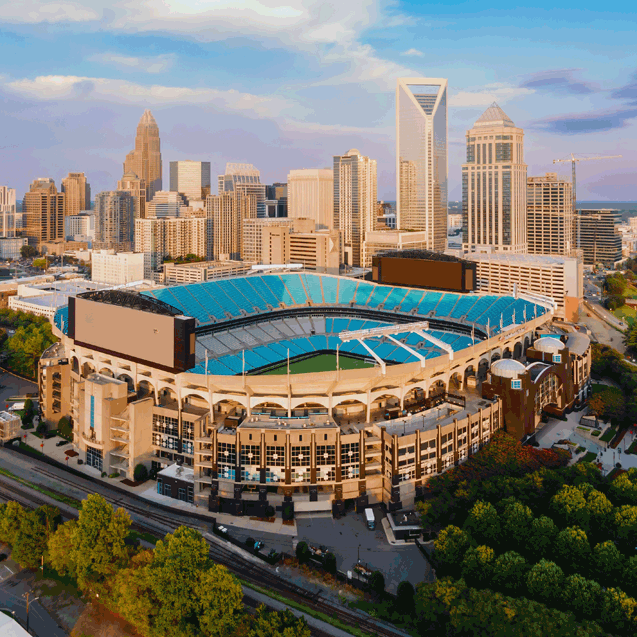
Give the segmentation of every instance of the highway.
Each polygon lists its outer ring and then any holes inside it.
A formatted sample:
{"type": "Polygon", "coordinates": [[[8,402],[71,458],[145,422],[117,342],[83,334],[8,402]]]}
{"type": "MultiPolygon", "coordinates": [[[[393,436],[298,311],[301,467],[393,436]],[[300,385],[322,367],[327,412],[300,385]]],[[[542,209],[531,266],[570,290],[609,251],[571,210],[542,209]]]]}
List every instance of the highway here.
{"type": "MultiPolygon", "coordinates": [[[[98,493],[114,506],[123,508],[129,512],[134,529],[161,537],[181,526],[188,526],[199,530],[208,543],[212,560],[225,566],[245,582],[267,590],[272,590],[289,599],[332,617],[336,617],[343,622],[373,635],[392,637],[407,635],[403,631],[360,612],[343,606],[334,600],[317,593],[310,592],[278,576],[275,569],[240,548],[225,542],[211,533],[210,524],[182,514],[177,511],[168,513],[156,508],[149,502],[141,502],[129,496],[112,490],[105,484],[96,484],[35,459],[26,457],[7,449],[0,449],[0,466],[33,483],[39,483],[51,491],[80,499],[91,493],[98,493]]],[[[25,506],[35,507],[45,504],[54,504],[68,519],[77,517],[77,510],[46,496],[5,476],[0,475],[0,500],[14,499],[25,506]]],[[[341,637],[347,634],[327,624],[306,616],[314,634],[320,637],[329,635],[341,637]]],[[[245,595],[250,598],[250,588],[244,588],[245,595]]]]}

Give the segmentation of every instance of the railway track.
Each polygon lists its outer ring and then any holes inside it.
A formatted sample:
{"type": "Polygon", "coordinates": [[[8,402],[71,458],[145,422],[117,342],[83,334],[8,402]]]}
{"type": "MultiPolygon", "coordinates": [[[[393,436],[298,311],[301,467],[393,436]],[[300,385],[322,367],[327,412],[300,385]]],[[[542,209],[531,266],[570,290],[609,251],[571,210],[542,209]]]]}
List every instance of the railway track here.
{"type": "MultiPolygon", "coordinates": [[[[166,533],[173,532],[180,526],[188,526],[201,532],[208,544],[210,557],[214,561],[225,566],[232,572],[246,582],[265,590],[272,590],[286,598],[329,616],[337,618],[345,624],[355,627],[370,634],[385,637],[403,637],[407,634],[363,614],[341,606],[318,593],[313,593],[278,576],[272,567],[251,561],[241,554],[241,550],[231,550],[223,545],[223,541],[211,534],[205,522],[188,520],[187,516],[177,512],[173,515],[150,511],[138,505],[123,495],[108,494],[107,488],[96,490],[71,481],[41,466],[33,466],[33,471],[85,494],[97,492],[115,507],[122,507],[131,514],[133,529],[163,538],[166,533]]],[[[27,507],[34,508],[49,503],[39,493],[4,476],[0,476],[0,500],[14,500],[27,507]]],[[[63,512],[66,517],[77,517],[77,513],[72,510],[63,512]]],[[[46,486],[49,491],[56,492],[53,488],[46,486]]]]}

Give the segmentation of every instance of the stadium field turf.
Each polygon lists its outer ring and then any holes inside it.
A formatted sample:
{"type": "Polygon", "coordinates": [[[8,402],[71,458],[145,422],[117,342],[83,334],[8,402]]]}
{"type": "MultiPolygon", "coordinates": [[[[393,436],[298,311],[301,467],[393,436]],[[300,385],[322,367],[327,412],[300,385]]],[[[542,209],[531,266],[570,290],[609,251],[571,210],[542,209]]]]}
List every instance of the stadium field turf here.
{"type": "MultiPolygon", "coordinates": [[[[336,370],[336,354],[317,354],[316,356],[303,360],[290,363],[290,373],[293,374],[319,372],[332,371],[336,370]]],[[[339,361],[341,370],[366,368],[374,366],[364,361],[341,354],[339,354],[339,361]]],[[[287,373],[287,363],[283,362],[280,366],[263,373],[269,375],[281,375],[287,373]]]]}

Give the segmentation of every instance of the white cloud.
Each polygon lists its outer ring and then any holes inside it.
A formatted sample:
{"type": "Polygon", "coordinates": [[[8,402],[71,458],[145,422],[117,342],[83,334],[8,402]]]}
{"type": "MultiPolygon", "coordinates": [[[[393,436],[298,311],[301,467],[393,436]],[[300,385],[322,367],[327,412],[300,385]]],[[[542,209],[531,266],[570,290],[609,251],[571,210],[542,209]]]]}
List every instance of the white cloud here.
{"type": "Polygon", "coordinates": [[[99,20],[102,14],[93,9],[88,2],[67,2],[55,0],[41,2],[37,0],[9,0],[0,5],[0,20],[13,23],[50,23],[73,22],[85,22],[99,20]]]}
{"type": "Polygon", "coordinates": [[[101,53],[88,58],[89,61],[97,62],[125,70],[136,70],[151,73],[160,73],[171,68],[174,64],[176,55],[172,54],[164,54],[155,56],[139,57],[132,57],[114,53],[101,53]]]}
{"type": "Polygon", "coordinates": [[[401,55],[406,56],[412,56],[423,57],[424,53],[414,48],[410,48],[402,53],[401,55]]]}
{"type": "Polygon", "coordinates": [[[494,101],[500,103],[504,103],[511,99],[523,96],[531,95],[535,92],[533,89],[521,88],[513,86],[508,86],[500,84],[486,85],[483,89],[476,91],[461,91],[457,93],[451,93],[449,104],[453,107],[467,108],[476,107],[487,107],[494,101]]]}
{"type": "Polygon", "coordinates": [[[155,85],[143,85],[122,80],[72,76],[40,76],[33,79],[24,79],[9,81],[4,84],[5,88],[13,92],[30,98],[48,101],[59,100],[74,100],[111,101],[145,106],[183,104],[195,104],[214,107],[224,111],[237,112],[249,117],[268,118],[283,116],[302,117],[308,113],[307,109],[295,102],[276,95],[257,95],[231,90],[220,90],[205,88],[196,89],[155,85]]]}

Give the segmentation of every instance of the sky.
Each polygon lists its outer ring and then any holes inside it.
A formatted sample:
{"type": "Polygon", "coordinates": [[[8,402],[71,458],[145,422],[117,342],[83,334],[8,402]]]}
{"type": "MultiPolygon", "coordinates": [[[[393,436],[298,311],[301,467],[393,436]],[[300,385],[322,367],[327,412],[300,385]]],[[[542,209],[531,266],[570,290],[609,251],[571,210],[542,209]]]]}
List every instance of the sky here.
{"type": "Polygon", "coordinates": [[[513,9],[511,1],[426,3],[418,1],[358,0],[49,0],[0,0],[0,184],[14,187],[19,200],[36,177],[53,177],[57,184],[70,171],[85,171],[94,193],[116,188],[126,153],[133,148],[136,126],[145,108],[151,109],[160,129],[166,189],[170,160],[188,159],[210,161],[213,175],[223,173],[226,162],[254,163],[266,184],[286,180],[289,169],[331,167],[332,157],[355,147],[378,162],[378,198],[395,200],[395,90],[397,77],[441,77],[449,80],[449,199],[459,200],[465,132],[494,100],[525,133],[525,156],[529,176],[551,171],[570,176],[570,164],[553,165],[552,160],[569,156],[622,155],[620,159],[580,162],[578,169],[578,200],[637,201],[637,49],[634,43],[637,14],[624,4],[566,0],[558,7],[544,0],[524,1],[513,9]]]}

